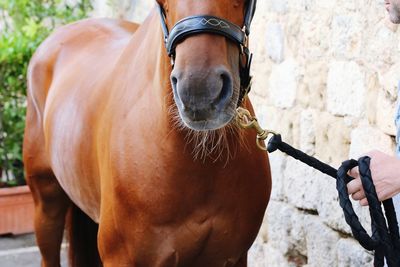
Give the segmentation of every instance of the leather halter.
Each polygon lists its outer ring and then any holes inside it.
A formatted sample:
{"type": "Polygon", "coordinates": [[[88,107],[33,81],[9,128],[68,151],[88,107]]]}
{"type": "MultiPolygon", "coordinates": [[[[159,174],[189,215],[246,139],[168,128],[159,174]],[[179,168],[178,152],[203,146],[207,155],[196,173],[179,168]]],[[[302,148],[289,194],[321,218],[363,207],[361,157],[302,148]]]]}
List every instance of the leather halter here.
{"type": "Polygon", "coordinates": [[[174,66],[175,52],[176,46],[186,38],[190,36],[205,33],[217,34],[225,37],[238,44],[242,55],[243,55],[245,60],[240,60],[240,85],[241,85],[238,104],[239,107],[244,98],[250,92],[252,78],[250,75],[250,70],[252,58],[252,55],[249,50],[248,43],[251,22],[254,16],[256,5],[256,0],[247,0],[246,10],[244,23],[242,28],[224,19],[218,17],[205,15],[190,16],[178,21],[169,32],[166,20],[166,14],[162,6],[159,3],[159,11],[161,18],[161,24],[164,36],[164,41],[168,55],[171,59],[172,66],[174,66]]]}

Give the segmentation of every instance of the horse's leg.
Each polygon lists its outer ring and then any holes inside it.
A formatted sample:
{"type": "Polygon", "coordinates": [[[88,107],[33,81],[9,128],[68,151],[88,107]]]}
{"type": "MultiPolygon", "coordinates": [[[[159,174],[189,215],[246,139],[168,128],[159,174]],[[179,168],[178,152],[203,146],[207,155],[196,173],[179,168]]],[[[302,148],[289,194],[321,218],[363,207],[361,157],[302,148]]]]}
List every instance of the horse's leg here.
{"type": "Polygon", "coordinates": [[[125,236],[121,236],[121,232],[117,231],[112,210],[110,206],[106,205],[113,201],[109,199],[103,202],[107,203],[102,207],[103,215],[99,223],[98,240],[98,247],[100,256],[104,267],[112,267],[116,266],[121,267],[135,267],[136,265],[130,262],[129,255],[128,251],[126,249],[128,245],[125,244],[125,236]]]}
{"type": "Polygon", "coordinates": [[[56,267],[60,266],[60,249],[63,237],[63,233],[65,222],[65,217],[70,203],[68,198],[63,191],[52,173],[45,173],[38,175],[29,175],[29,184],[34,197],[35,207],[35,228],[36,238],[42,257],[42,267],[56,267]]]}
{"type": "Polygon", "coordinates": [[[26,125],[24,140],[24,162],[27,181],[33,195],[35,206],[35,229],[37,242],[42,256],[42,267],[56,267],[60,266],[60,248],[62,240],[66,213],[69,205],[69,199],[59,184],[48,163],[45,147],[43,131],[38,120],[38,115],[36,110],[32,109],[32,101],[28,99],[28,105],[26,125]]]}

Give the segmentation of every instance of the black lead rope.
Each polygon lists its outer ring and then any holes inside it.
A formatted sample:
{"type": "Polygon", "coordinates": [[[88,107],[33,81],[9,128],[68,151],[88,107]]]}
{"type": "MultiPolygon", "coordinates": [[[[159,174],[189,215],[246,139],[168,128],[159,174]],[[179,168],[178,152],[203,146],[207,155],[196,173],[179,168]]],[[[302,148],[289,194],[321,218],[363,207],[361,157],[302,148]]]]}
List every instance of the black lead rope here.
{"type": "Polygon", "coordinates": [[[345,220],[351,228],[353,235],[364,248],[370,251],[375,251],[374,262],[374,267],[380,267],[384,266],[384,260],[386,257],[387,267],[400,267],[400,241],[399,228],[392,199],[385,200],[383,203],[385,214],[383,214],[381,203],[378,199],[371,175],[370,168],[370,157],[363,157],[358,160],[350,160],[343,162],[341,166],[338,170],[310,156],[282,141],[281,136],[277,134],[270,139],[267,148],[269,153],[279,150],[296,159],[336,179],[337,181],[336,185],[339,195],[340,205],[344,212],[345,220]],[[369,205],[371,220],[372,236],[369,236],[361,224],[354,210],[348,194],[347,185],[353,178],[347,175],[348,171],[357,166],[359,167],[359,171],[362,183],[369,205]]]}

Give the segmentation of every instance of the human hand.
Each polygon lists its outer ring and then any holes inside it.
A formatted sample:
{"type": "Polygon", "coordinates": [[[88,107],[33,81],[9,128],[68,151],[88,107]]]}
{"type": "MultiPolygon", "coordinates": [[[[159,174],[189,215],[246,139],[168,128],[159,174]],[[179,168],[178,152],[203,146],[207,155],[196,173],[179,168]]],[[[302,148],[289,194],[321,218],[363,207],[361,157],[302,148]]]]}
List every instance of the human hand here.
{"type": "MultiPolygon", "coordinates": [[[[400,192],[400,161],[397,157],[388,155],[382,152],[376,150],[368,153],[364,156],[368,156],[371,158],[370,167],[372,177],[376,190],[377,195],[379,200],[383,201],[392,197],[400,192]]],[[[349,175],[356,179],[348,183],[347,187],[349,195],[352,195],[352,198],[357,201],[363,206],[367,206],[368,204],[359,174],[358,167],[356,167],[349,171],[349,175]]]]}

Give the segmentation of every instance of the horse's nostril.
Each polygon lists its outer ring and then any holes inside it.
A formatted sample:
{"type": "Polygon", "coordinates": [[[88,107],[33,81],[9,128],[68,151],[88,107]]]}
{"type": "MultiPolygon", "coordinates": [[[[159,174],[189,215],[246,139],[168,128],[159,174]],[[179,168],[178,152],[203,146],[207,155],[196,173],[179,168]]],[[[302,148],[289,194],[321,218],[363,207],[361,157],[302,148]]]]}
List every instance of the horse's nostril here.
{"type": "Polygon", "coordinates": [[[171,79],[172,87],[175,88],[176,88],[178,81],[176,77],[172,76],[171,79]]]}
{"type": "Polygon", "coordinates": [[[228,100],[232,97],[233,90],[232,83],[232,79],[229,73],[228,73],[225,72],[220,75],[220,79],[222,80],[222,87],[219,95],[217,99],[217,105],[220,106],[224,106],[228,100]]]}

